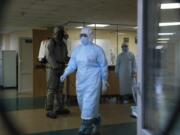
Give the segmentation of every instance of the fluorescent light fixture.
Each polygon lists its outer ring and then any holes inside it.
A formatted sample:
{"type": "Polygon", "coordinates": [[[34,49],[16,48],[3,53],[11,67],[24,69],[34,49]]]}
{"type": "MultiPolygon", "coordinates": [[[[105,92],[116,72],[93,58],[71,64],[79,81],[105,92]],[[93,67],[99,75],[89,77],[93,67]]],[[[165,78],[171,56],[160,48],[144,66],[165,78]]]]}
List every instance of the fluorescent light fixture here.
{"type": "Polygon", "coordinates": [[[132,27],[135,29],[139,28],[136,26],[137,27],[132,27]]]}
{"type": "Polygon", "coordinates": [[[161,9],[176,9],[180,8],[180,3],[165,3],[161,4],[161,9]]]}
{"type": "Polygon", "coordinates": [[[125,33],[122,33],[118,32],[118,35],[125,35],[125,33]]]}
{"type": "Polygon", "coordinates": [[[176,33],[158,33],[159,36],[165,36],[170,35],[174,35],[176,33]]]}
{"type": "Polygon", "coordinates": [[[180,22],[163,22],[159,23],[160,28],[161,27],[166,26],[175,26],[180,25],[180,22]]]}
{"type": "Polygon", "coordinates": [[[107,24],[91,24],[86,26],[93,27],[106,27],[110,25],[107,24]]]}
{"type": "Polygon", "coordinates": [[[77,27],[74,28],[82,29],[84,27],[81,26],[79,26],[77,27]]]}
{"type": "Polygon", "coordinates": [[[161,44],[165,44],[169,42],[167,41],[159,41],[156,43],[161,44]]]}
{"type": "Polygon", "coordinates": [[[162,41],[166,41],[171,39],[169,38],[158,38],[157,40],[162,41]]]}
{"type": "Polygon", "coordinates": [[[162,49],[164,47],[161,45],[159,45],[154,48],[158,49],[162,49]]]}

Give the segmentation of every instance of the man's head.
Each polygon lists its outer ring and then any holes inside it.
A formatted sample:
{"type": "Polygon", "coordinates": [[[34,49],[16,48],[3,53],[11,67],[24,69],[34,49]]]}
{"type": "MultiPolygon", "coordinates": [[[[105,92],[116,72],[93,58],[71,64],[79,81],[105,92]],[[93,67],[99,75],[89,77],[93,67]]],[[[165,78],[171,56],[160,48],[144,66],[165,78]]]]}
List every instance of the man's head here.
{"type": "Polygon", "coordinates": [[[69,36],[66,32],[64,35],[64,39],[66,40],[70,37],[69,36]]]}
{"type": "Polygon", "coordinates": [[[64,36],[65,31],[64,33],[64,27],[62,26],[56,26],[53,31],[53,35],[55,39],[60,40],[62,40],[64,36]]]}
{"type": "Polygon", "coordinates": [[[80,39],[82,44],[85,45],[86,45],[93,41],[94,34],[92,29],[88,27],[85,27],[81,30],[80,35],[80,39]]]}
{"type": "Polygon", "coordinates": [[[128,44],[127,43],[123,43],[121,47],[123,52],[128,52],[129,48],[128,49],[128,44]]]}

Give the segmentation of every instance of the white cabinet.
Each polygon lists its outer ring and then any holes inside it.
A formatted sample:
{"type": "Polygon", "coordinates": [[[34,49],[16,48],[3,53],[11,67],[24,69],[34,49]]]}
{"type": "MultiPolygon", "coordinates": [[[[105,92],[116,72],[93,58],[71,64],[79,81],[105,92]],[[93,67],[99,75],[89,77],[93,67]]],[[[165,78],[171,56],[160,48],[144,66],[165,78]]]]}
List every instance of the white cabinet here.
{"type": "Polygon", "coordinates": [[[7,50],[9,51],[1,51],[0,54],[0,85],[5,88],[13,87],[17,87],[17,69],[16,65],[17,65],[16,59],[17,53],[16,55],[16,51],[11,51],[7,50]]]}

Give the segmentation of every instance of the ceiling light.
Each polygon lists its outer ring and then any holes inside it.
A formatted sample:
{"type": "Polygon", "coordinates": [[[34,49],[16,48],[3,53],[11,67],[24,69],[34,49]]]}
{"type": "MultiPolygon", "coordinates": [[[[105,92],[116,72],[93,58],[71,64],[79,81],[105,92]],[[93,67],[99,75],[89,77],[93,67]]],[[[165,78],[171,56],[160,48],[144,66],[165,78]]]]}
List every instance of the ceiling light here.
{"type": "Polygon", "coordinates": [[[165,3],[161,4],[161,9],[176,9],[180,8],[180,3],[165,3]]]}
{"type": "Polygon", "coordinates": [[[163,23],[159,23],[160,28],[161,27],[166,26],[175,26],[180,25],[180,22],[161,22],[163,23]]]}
{"type": "Polygon", "coordinates": [[[164,41],[171,40],[169,38],[158,38],[159,41],[164,41]]]}
{"type": "Polygon", "coordinates": [[[161,45],[159,45],[154,48],[156,49],[162,49],[164,47],[161,45]]]}
{"type": "Polygon", "coordinates": [[[165,44],[169,42],[167,41],[159,41],[156,43],[161,44],[165,44]]]}
{"type": "Polygon", "coordinates": [[[174,35],[176,33],[158,33],[159,36],[163,36],[170,35],[174,35]]]}
{"type": "Polygon", "coordinates": [[[91,24],[86,26],[93,27],[106,27],[110,25],[107,24],[91,24]]]}
{"type": "Polygon", "coordinates": [[[82,29],[84,27],[81,26],[79,26],[77,27],[74,28],[82,29]]]}

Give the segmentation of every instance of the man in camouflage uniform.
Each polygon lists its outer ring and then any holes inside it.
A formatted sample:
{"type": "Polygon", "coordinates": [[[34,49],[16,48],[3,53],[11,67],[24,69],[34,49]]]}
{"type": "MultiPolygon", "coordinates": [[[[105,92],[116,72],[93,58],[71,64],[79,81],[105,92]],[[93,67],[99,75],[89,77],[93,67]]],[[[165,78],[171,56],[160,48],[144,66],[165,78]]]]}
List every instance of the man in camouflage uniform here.
{"type": "Polygon", "coordinates": [[[46,54],[47,64],[47,76],[48,88],[47,95],[46,110],[48,111],[47,116],[48,117],[52,118],[56,118],[57,114],[66,114],[70,113],[70,111],[64,108],[63,101],[63,93],[64,83],[60,82],[60,77],[63,73],[65,68],[65,63],[67,62],[68,56],[67,56],[68,54],[67,47],[63,40],[64,36],[64,27],[60,26],[56,27],[55,27],[53,31],[53,38],[50,39],[47,44],[46,54]],[[56,106],[55,108],[54,102],[56,98],[56,106]]]}

